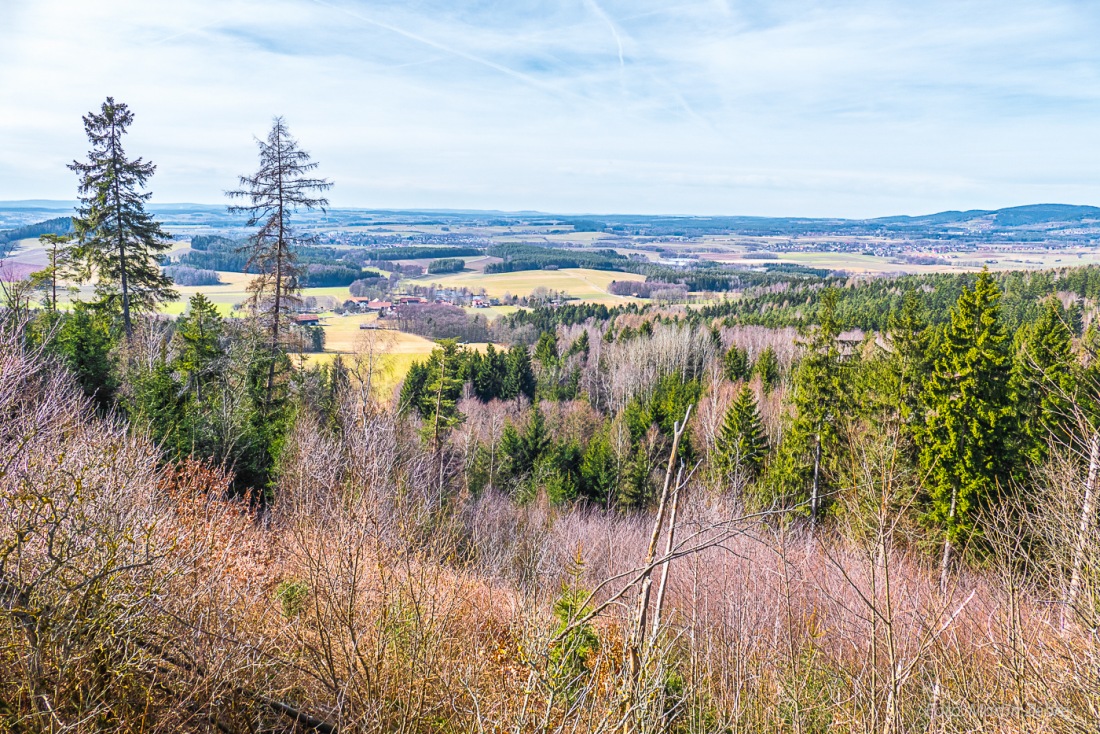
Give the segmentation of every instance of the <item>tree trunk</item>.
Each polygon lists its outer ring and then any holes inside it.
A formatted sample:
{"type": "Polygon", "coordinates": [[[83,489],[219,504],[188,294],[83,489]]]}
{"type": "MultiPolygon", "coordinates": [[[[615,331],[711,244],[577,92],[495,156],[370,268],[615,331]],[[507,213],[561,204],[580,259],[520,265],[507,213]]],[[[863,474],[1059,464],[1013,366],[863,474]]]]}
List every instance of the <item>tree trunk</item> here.
{"type": "Polygon", "coordinates": [[[815,444],[813,474],[811,500],[811,520],[814,525],[818,522],[820,495],[820,473],[821,451],[821,444],[820,433],[815,434],[815,444]]]}
{"type": "Polygon", "coordinates": [[[1081,582],[1081,575],[1085,552],[1089,533],[1092,527],[1095,501],[1095,485],[1100,464],[1100,432],[1094,434],[1090,444],[1089,464],[1074,551],[1070,584],[1062,615],[1062,625],[1065,626],[1067,619],[1073,612],[1081,582]]]}
{"type": "Polygon", "coordinates": [[[675,424],[673,441],[660,500],[644,563],[644,576],[641,583],[630,640],[627,644],[627,667],[628,671],[627,688],[623,701],[623,715],[622,724],[624,734],[632,734],[635,730],[634,723],[638,684],[640,680],[643,650],[646,640],[647,615],[652,584],[652,568],[660,535],[663,528],[679,443],[691,413],[689,405],[682,423],[675,424]]]}
{"type": "Polygon", "coordinates": [[[944,547],[941,563],[941,578],[940,583],[941,589],[941,593],[946,600],[948,585],[948,578],[953,548],[952,545],[951,534],[955,520],[957,503],[957,488],[953,487],[952,490],[951,501],[947,523],[947,532],[945,536],[944,547]]]}

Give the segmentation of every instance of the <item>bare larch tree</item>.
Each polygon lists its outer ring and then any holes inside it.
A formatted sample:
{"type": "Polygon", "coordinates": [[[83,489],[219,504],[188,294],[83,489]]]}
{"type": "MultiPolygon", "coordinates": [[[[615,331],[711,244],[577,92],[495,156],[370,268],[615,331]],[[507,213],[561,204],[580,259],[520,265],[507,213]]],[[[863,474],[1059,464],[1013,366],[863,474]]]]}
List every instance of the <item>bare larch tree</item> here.
{"type": "Polygon", "coordinates": [[[259,171],[239,178],[240,189],[227,192],[229,198],[244,199],[248,203],[229,207],[229,212],[249,214],[248,227],[259,225],[259,230],[251,236],[245,249],[249,252],[248,269],[258,274],[249,286],[253,311],[269,338],[271,356],[265,393],[269,402],[275,379],[276,357],[287,331],[284,326],[300,292],[298,280],[301,271],[296,254],[298,239],[292,231],[290,219],[300,209],[325,208],[329,202],[318,194],[333,185],[325,179],[307,177],[318,166],[290,134],[283,117],[276,117],[266,140],[257,140],[260,159],[259,171]]]}

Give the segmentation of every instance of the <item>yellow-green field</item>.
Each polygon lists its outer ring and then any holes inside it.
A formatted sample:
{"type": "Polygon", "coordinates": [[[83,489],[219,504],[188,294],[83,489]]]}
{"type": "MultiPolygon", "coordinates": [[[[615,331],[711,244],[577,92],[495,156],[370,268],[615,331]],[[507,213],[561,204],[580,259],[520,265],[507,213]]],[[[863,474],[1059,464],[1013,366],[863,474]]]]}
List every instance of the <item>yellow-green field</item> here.
{"type": "Polygon", "coordinates": [[[476,291],[483,288],[490,297],[500,297],[506,294],[521,296],[529,295],[538,287],[564,292],[573,297],[586,301],[612,303],[634,300],[609,294],[607,288],[612,281],[619,280],[643,281],[645,276],[631,273],[571,268],[552,271],[540,270],[493,274],[474,273],[466,272],[441,276],[424,276],[416,280],[425,285],[434,283],[446,288],[467,288],[476,291]]]}

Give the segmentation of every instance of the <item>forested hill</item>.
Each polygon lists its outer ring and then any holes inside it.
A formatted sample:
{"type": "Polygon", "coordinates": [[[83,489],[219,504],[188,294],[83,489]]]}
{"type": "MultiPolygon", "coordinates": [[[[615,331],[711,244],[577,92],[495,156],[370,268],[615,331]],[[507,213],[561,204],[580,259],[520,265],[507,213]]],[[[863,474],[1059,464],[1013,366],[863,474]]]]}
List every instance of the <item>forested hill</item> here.
{"type": "MultiPolygon", "coordinates": [[[[535,225],[561,226],[577,232],[601,232],[649,236],[685,236],[723,233],[753,235],[795,236],[804,235],[866,236],[876,235],[915,238],[1004,238],[1027,241],[1048,237],[1067,238],[1085,242],[1100,239],[1100,208],[1086,205],[1035,204],[988,210],[947,211],[915,216],[903,215],[861,219],[819,217],[685,216],[617,214],[581,215],[470,210],[382,210],[352,207],[305,214],[301,223],[309,229],[326,229],[352,226],[416,224],[450,226],[502,226],[535,225]]],[[[239,217],[227,215],[223,206],[165,203],[150,205],[149,209],[166,225],[231,227],[241,225],[239,217]]],[[[0,202],[0,229],[4,222],[28,223],[71,212],[71,202],[35,201],[23,202],[0,202]]]]}

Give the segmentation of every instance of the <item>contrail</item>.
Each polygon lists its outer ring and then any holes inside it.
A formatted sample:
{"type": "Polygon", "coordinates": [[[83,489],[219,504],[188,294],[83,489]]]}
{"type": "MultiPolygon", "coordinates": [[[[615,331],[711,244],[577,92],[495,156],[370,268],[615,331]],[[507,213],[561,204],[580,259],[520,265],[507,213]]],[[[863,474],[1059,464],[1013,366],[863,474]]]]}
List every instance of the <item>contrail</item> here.
{"type": "Polygon", "coordinates": [[[604,22],[608,27],[616,43],[617,47],[620,69],[625,68],[624,53],[623,43],[616,25],[610,17],[595,0],[585,0],[586,7],[604,22]]]}
{"type": "Polygon", "coordinates": [[[562,90],[539,80],[503,65],[419,35],[393,25],[371,18],[324,0],[313,0],[313,2],[357,19],[366,24],[388,31],[430,47],[486,67],[494,70],[555,95],[562,95],[562,90]]]}

